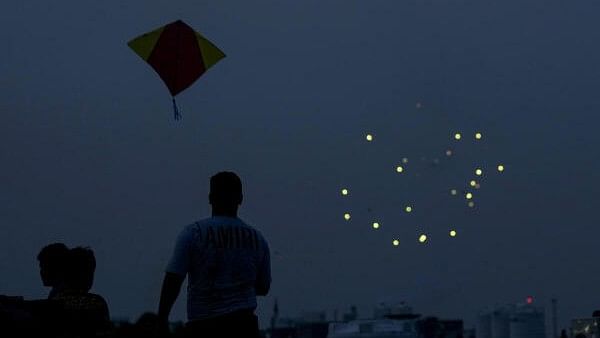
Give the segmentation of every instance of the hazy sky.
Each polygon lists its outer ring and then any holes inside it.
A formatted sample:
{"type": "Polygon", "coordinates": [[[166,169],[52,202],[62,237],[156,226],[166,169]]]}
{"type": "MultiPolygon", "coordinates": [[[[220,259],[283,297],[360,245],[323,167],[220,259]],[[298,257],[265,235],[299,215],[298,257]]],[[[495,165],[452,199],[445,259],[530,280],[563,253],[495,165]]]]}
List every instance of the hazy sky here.
{"type": "MultiPolygon", "coordinates": [[[[569,318],[587,316],[600,305],[600,270],[598,264],[600,169],[599,143],[600,27],[600,3],[590,0],[484,1],[421,0],[367,1],[30,1],[5,2],[0,13],[0,108],[3,114],[0,135],[0,294],[20,294],[30,298],[45,297],[34,258],[43,245],[56,241],[93,247],[98,263],[94,290],[107,298],[113,316],[136,318],[143,312],[156,309],[163,271],[180,228],[208,214],[207,193],[209,176],[220,170],[235,170],[245,182],[245,199],[240,216],[261,230],[271,243],[273,278],[272,293],[260,303],[259,314],[264,322],[277,296],[282,314],[292,316],[311,310],[343,311],[355,303],[366,317],[379,300],[406,300],[423,314],[465,318],[471,326],[478,310],[499,303],[517,302],[532,294],[541,306],[558,297],[562,328],[569,318]],[[218,45],[228,56],[177,98],[184,120],[173,122],[170,97],[159,77],[125,45],[130,38],[180,18],[218,45]],[[474,165],[494,165],[498,160],[507,165],[505,174],[487,176],[472,211],[448,197],[448,187],[466,182],[474,165]],[[405,177],[394,174],[394,165],[404,156],[411,158],[405,177]],[[477,148],[471,138],[476,129],[484,131],[484,142],[477,148]],[[416,205],[410,218],[400,210],[407,199],[416,205]],[[450,138],[455,129],[467,135],[458,146],[450,138]],[[431,235],[427,246],[415,241],[421,230],[431,235]],[[443,154],[448,146],[456,147],[456,158],[445,160],[443,154]],[[459,230],[459,236],[451,241],[446,232],[451,225],[459,230]],[[342,199],[338,191],[348,185],[352,199],[342,199]],[[368,226],[375,218],[383,224],[378,232],[368,226]],[[374,132],[375,142],[365,143],[364,133],[374,132]],[[350,223],[341,218],[346,209],[354,213],[350,223]],[[402,245],[393,248],[390,239],[398,237],[402,245]],[[443,161],[437,166],[427,165],[437,156],[443,161]]],[[[174,311],[174,318],[184,318],[184,293],[174,311]]]]}

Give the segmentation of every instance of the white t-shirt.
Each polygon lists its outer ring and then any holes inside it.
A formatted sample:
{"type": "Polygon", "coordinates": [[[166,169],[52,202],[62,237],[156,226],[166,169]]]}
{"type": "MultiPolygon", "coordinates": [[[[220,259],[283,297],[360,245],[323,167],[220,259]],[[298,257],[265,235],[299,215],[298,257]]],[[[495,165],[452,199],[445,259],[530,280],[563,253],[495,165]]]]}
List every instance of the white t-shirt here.
{"type": "Polygon", "coordinates": [[[244,309],[255,309],[257,305],[256,300],[256,290],[268,291],[271,282],[270,265],[270,254],[268,245],[261,233],[238,218],[218,216],[199,221],[185,227],[178,237],[173,255],[165,271],[188,277],[188,297],[187,302],[188,320],[205,319],[244,309]]]}

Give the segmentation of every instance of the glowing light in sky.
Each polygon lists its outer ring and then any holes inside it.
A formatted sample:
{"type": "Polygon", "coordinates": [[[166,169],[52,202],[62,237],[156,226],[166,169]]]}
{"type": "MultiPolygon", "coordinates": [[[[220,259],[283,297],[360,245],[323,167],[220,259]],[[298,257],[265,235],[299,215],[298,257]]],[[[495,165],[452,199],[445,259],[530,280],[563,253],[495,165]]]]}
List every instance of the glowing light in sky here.
{"type": "Polygon", "coordinates": [[[468,206],[471,208],[472,208],[476,205],[475,204],[473,201],[469,201],[471,202],[468,202],[468,206]]]}
{"type": "Polygon", "coordinates": [[[397,165],[396,170],[398,173],[402,173],[404,170],[402,166],[398,166],[397,165]]]}
{"type": "Polygon", "coordinates": [[[349,193],[347,189],[343,188],[345,189],[342,189],[341,193],[343,193],[341,194],[345,196],[348,195],[348,193],[349,193]]]}
{"type": "Polygon", "coordinates": [[[381,225],[377,222],[374,222],[372,225],[372,226],[374,229],[378,229],[380,226],[381,225]]]}
{"type": "Polygon", "coordinates": [[[349,220],[351,219],[351,215],[349,213],[345,213],[344,215],[344,219],[348,221],[349,220]]]}
{"type": "Polygon", "coordinates": [[[445,155],[449,157],[452,156],[452,150],[448,149],[449,150],[446,150],[445,154],[447,154],[445,155]]]}
{"type": "Polygon", "coordinates": [[[420,235],[419,240],[420,243],[425,243],[427,240],[427,236],[425,234],[421,234],[423,235],[420,235]]]}
{"type": "Polygon", "coordinates": [[[405,209],[406,212],[408,213],[412,212],[412,207],[410,206],[406,206],[405,209]]]}
{"type": "Polygon", "coordinates": [[[366,136],[366,140],[370,142],[371,140],[372,142],[374,138],[372,134],[367,134],[366,136]]]}
{"type": "Polygon", "coordinates": [[[478,167],[475,171],[475,173],[477,176],[481,176],[483,174],[483,170],[479,168],[478,167]]]}
{"type": "Polygon", "coordinates": [[[478,140],[482,139],[482,134],[479,132],[478,131],[475,135],[475,138],[478,140]]]}
{"type": "Polygon", "coordinates": [[[451,189],[450,193],[452,194],[450,195],[457,195],[457,190],[455,189],[451,189]]]}
{"type": "Polygon", "coordinates": [[[451,237],[455,237],[457,236],[457,232],[455,230],[451,230],[449,234],[450,234],[451,237]]]}
{"type": "Polygon", "coordinates": [[[408,158],[404,157],[402,160],[402,163],[406,164],[407,162],[408,164],[408,158]]]}
{"type": "Polygon", "coordinates": [[[460,133],[455,133],[454,137],[456,141],[457,140],[460,140],[462,136],[460,133]]]}
{"type": "Polygon", "coordinates": [[[465,195],[466,199],[471,199],[473,198],[473,194],[469,192],[470,193],[468,193],[465,195]]]}
{"type": "Polygon", "coordinates": [[[477,182],[475,180],[471,180],[470,182],[470,186],[475,187],[477,186],[477,182]]]}
{"type": "Polygon", "coordinates": [[[398,241],[400,240],[394,239],[392,242],[392,243],[394,246],[398,246],[400,242],[398,241]]]}
{"type": "Polygon", "coordinates": [[[498,165],[497,169],[499,172],[503,172],[505,168],[504,167],[501,163],[500,165],[498,165]]]}

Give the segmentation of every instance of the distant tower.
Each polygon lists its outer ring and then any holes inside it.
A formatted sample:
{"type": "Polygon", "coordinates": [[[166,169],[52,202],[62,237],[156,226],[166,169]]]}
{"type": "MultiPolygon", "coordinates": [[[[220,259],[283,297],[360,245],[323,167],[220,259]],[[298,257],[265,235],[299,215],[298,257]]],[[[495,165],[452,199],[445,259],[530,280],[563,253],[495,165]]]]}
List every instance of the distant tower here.
{"type": "Polygon", "coordinates": [[[271,318],[271,330],[275,329],[278,319],[279,313],[278,300],[276,297],[273,310],[273,314],[271,318]]]}
{"type": "Polygon", "coordinates": [[[557,321],[558,323],[557,312],[557,300],[558,299],[554,298],[552,300],[552,321],[553,337],[551,338],[558,338],[558,327],[557,321]]]}

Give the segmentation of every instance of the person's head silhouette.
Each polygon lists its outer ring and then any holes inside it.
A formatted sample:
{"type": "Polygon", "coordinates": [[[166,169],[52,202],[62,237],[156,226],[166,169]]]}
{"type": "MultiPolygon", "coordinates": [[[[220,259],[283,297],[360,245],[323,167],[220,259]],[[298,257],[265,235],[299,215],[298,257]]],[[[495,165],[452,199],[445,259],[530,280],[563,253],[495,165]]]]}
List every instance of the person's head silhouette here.
{"type": "Polygon", "coordinates": [[[50,297],[60,288],[64,287],[65,281],[65,276],[68,263],[69,250],[64,243],[53,243],[42,248],[37,257],[38,261],[39,261],[40,275],[44,286],[52,287],[53,289],[50,293],[50,297]]]}
{"type": "Polygon", "coordinates": [[[212,212],[213,216],[227,216],[236,217],[238,208],[241,204],[243,199],[242,186],[240,178],[234,172],[220,172],[210,178],[210,186],[209,201],[212,207],[212,212]]]}
{"type": "Polygon", "coordinates": [[[69,250],[68,267],[66,275],[66,286],[68,289],[73,291],[88,292],[91,288],[93,284],[96,262],[94,254],[90,248],[77,247],[69,250]]]}

